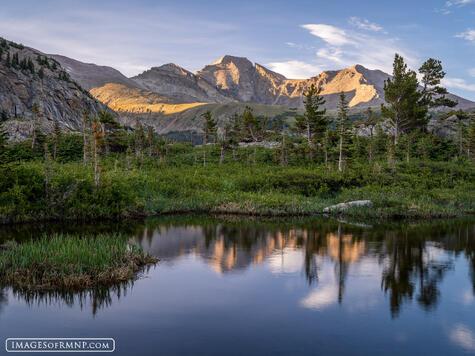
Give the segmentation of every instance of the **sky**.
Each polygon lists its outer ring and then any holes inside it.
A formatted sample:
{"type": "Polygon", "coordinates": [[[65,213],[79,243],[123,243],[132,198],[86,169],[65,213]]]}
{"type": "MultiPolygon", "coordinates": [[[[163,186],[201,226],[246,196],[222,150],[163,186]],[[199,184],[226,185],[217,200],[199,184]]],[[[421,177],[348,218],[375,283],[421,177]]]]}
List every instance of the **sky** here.
{"type": "Polygon", "coordinates": [[[173,62],[191,71],[196,71],[226,54],[248,58],[290,78],[308,78],[326,70],[342,69],[357,64],[391,73],[393,57],[396,52],[402,55],[412,69],[417,69],[428,58],[441,59],[447,75],[443,83],[450,91],[475,101],[475,0],[429,0],[367,1],[333,0],[293,1],[268,0],[209,1],[95,0],[0,0],[0,36],[51,54],[60,54],[85,62],[111,66],[128,76],[133,76],[151,67],[173,62]]]}

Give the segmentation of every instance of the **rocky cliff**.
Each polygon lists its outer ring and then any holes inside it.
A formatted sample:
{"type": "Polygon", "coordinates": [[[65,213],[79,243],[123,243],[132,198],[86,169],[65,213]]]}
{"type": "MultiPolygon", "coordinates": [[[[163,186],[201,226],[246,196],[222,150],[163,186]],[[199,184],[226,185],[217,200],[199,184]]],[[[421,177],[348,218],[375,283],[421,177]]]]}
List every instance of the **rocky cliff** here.
{"type": "Polygon", "coordinates": [[[224,103],[234,101],[214,85],[201,76],[192,73],[172,63],[168,63],[159,67],[154,67],[131,79],[142,88],[152,92],[164,95],[185,102],[215,102],[224,103]]]}
{"type": "Polygon", "coordinates": [[[73,131],[80,130],[82,123],[82,113],[85,108],[94,116],[101,110],[108,110],[107,106],[99,102],[83,88],[71,79],[62,66],[55,60],[36,50],[4,40],[0,39],[1,54],[0,59],[0,108],[3,118],[8,120],[3,125],[8,131],[11,140],[25,139],[31,135],[33,108],[35,102],[39,110],[38,119],[39,128],[46,133],[51,133],[56,122],[63,131],[73,131]]]}

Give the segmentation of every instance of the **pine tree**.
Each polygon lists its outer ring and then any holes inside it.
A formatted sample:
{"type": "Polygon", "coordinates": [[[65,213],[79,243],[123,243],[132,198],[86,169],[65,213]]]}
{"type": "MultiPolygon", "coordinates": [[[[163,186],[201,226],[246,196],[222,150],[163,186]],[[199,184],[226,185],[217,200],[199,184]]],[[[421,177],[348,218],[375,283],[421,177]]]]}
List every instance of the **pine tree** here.
{"type": "Polygon", "coordinates": [[[328,166],[329,158],[329,152],[331,144],[331,133],[329,129],[325,130],[323,146],[324,148],[324,159],[325,169],[328,170],[329,164],[328,166]]]}
{"type": "Polygon", "coordinates": [[[214,120],[210,111],[206,111],[203,115],[205,122],[204,120],[203,131],[203,164],[204,168],[206,166],[207,142],[208,136],[215,136],[217,131],[217,122],[214,120]]]}
{"type": "Polygon", "coordinates": [[[28,58],[27,63],[27,67],[31,74],[34,74],[35,73],[35,69],[33,61],[32,62],[31,58],[28,58]]]}
{"type": "Polygon", "coordinates": [[[419,72],[422,76],[422,80],[421,80],[423,88],[422,93],[422,102],[430,108],[445,106],[448,107],[454,107],[459,103],[449,99],[445,96],[448,92],[446,88],[440,86],[441,81],[445,76],[446,74],[443,70],[441,61],[436,59],[430,58],[419,68],[419,72]]]}
{"type": "Polygon", "coordinates": [[[343,150],[344,146],[344,141],[348,131],[349,123],[348,110],[349,112],[348,104],[346,100],[345,94],[341,91],[340,98],[338,107],[337,122],[337,126],[339,137],[339,163],[338,168],[340,172],[343,172],[343,168],[344,154],[343,150]]]}
{"type": "Polygon", "coordinates": [[[1,161],[1,157],[3,154],[5,150],[7,141],[8,141],[8,134],[6,130],[4,129],[3,125],[3,121],[0,121],[0,163],[1,161]]]}
{"type": "Polygon", "coordinates": [[[469,123],[465,140],[466,141],[467,155],[468,159],[473,163],[475,163],[475,112],[471,114],[469,123]]]}
{"type": "Polygon", "coordinates": [[[134,137],[134,144],[136,157],[141,157],[144,147],[145,140],[145,136],[143,128],[138,119],[137,118],[136,123],[134,137]]]}
{"type": "Polygon", "coordinates": [[[13,54],[12,58],[12,62],[11,64],[13,68],[17,69],[19,66],[19,57],[18,52],[17,52],[13,54]]]}
{"type": "Polygon", "coordinates": [[[153,153],[154,148],[156,143],[155,142],[155,135],[152,127],[150,126],[148,126],[147,131],[147,142],[148,156],[151,157],[153,153]]]}
{"type": "Polygon", "coordinates": [[[45,180],[45,187],[44,185],[45,193],[45,199],[47,203],[48,204],[49,204],[50,198],[50,183],[52,166],[51,161],[51,157],[49,152],[47,143],[45,141],[44,146],[44,160],[45,180]]]}
{"type": "Polygon", "coordinates": [[[6,67],[9,68],[11,67],[11,63],[10,54],[8,51],[5,63],[6,67]]]}
{"type": "Polygon", "coordinates": [[[255,142],[258,142],[258,133],[260,124],[260,120],[256,117],[253,114],[251,107],[250,107],[246,105],[245,109],[242,115],[242,124],[243,130],[246,136],[251,138],[250,139],[255,142]]]}
{"type": "Polygon", "coordinates": [[[385,100],[390,106],[382,105],[382,114],[389,119],[394,129],[394,142],[397,146],[400,134],[414,131],[424,129],[427,123],[427,108],[422,99],[422,93],[418,92],[419,85],[416,74],[414,71],[408,69],[402,57],[396,54],[393,66],[393,73],[392,78],[387,79],[384,86],[385,96],[385,100]]]}
{"type": "Polygon", "coordinates": [[[101,148],[103,141],[104,134],[102,130],[102,127],[98,119],[99,118],[95,118],[92,127],[92,147],[94,166],[94,184],[97,191],[100,183],[100,178],[102,171],[99,158],[99,152],[101,148]]]}
{"type": "Polygon", "coordinates": [[[88,150],[89,145],[88,142],[89,132],[89,128],[91,124],[91,119],[89,115],[88,109],[84,109],[83,112],[82,132],[83,136],[83,165],[87,165],[87,160],[88,154],[89,148],[88,150]]]}
{"type": "Polygon", "coordinates": [[[303,94],[304,98],[304,103],[305,113],[303,117],[296,117],[296,130],[305,134],[310,152],[312,152],[313,140],[315,135],[316,136],[321,139],[323,134],[325,131],[328,123],[325,117],[326,109],[320,109],[325,103],[324,97],[320,95],[321,93],[321,87],[316,88],[313,83],[308,90],[303,94]]]}
{"type": "Polygon", "coordinates": [[[58,124],[58,122],[55,122],[54,128],[53,141],[54,148],[53,149],[53,159],[56,160],[58,147],[60,143],[62,135],[61,130],[58,124]]]}
{"type": "Polygon", "coordinates": [[[44,73],[43,68],[40,68],[38,72],[38,75],[40,79],[43,79],[44,77],[44,73]]]}
{"type": "Polygon", "coordinates": [[[37,104],[38,103],[33,103],[32,111],[33,115],[32,121],[31,124],[31,131],[32,139],[31,150],[35,149],[35,146],[37,142],[39,128],[38,127],[39,123],[39,119],[40,119],[42,115],[37,104]]]}

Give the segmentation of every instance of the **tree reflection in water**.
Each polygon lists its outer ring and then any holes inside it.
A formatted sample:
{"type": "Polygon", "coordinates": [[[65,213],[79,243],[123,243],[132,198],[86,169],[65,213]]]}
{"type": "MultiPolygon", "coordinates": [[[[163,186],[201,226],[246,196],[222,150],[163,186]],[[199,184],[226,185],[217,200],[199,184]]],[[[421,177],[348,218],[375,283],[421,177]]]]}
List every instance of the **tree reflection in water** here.
{"type": "MultiPolygon", "coordinates": [[[[182,256],[190,254],[202,257],[219,274],[243,271],[253,266],[272,260],[281,266],[281,271],[302,272],[309,286],[318,288],[319,274],[324,263],[333,263],[337,303],[344,303],[346,281],[353,264],[367,260],[375,261],[380,266],[381,290],[389,296],[389,307],[392,317],[398,317],[405,303],[415,299],[422,308],[429,310],[436,308],[440,298],[439,285],[448,271],[454,268],[455,259],[462,254],[470,264],[470,277],[475,295],[475,223],[473,219],[410,224],[406,223],[387,223],[370,226],[317,218],[299,219],[255,219],[247,217],[227,217],[213,218],[197,216],[161,217],[127,225],[113,225],[111,229],[129,233],[133,241],[164,261],[173,261],[182,256]],[[297,270],[294,265],[290,269],[285,266],[294,255],[299,255],[297,270]]],[[[55,303],[61,301],[70,306],[77,304],[83,307],[90,302],[94,316],[100,309],[109,306],[131,288],[131,283],[114,288],[82,293],[59,293],[27,294],[16,291],[15,296],[25,299],[29,303],[55,303]]],[[[6,299],[5,294],[0,292],[0,310],[6,299]]],[[[14,233],[6,231],[9,239],[14,233]]],[[[101,226],[102,231],[108,226],[101,226]]]]}

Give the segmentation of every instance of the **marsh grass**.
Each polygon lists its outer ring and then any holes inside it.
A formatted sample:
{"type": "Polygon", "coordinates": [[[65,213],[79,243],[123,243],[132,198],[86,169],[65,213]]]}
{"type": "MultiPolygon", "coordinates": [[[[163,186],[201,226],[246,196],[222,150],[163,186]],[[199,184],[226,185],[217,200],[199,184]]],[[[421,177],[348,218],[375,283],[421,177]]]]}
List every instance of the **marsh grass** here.
{"type": "Polygon", "coordinates": [[[145,253],[134,245],[130,245],[125,237],[118,234],[84,235],[63,235],[57,234],[50,237],[46,236],[19,244],[9,243],[0,255],[0,265],[1,283],[5,286],[10,286],[17,290],[69,290],[74,291],[102,287],[107,287],[133,279],[136,273],[148,265],[156,263],[157,259],[145,253]]]}

